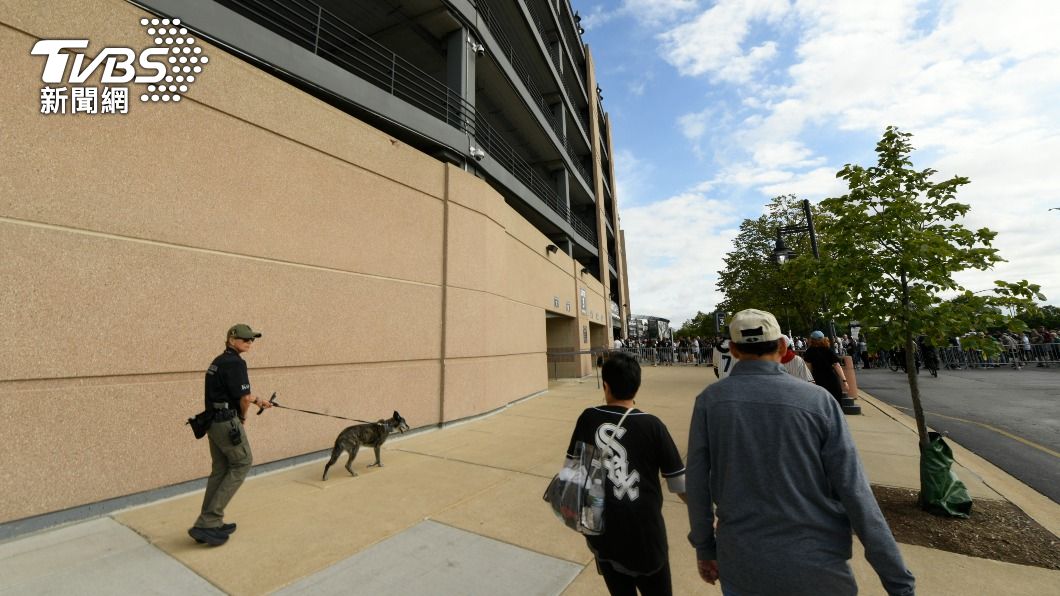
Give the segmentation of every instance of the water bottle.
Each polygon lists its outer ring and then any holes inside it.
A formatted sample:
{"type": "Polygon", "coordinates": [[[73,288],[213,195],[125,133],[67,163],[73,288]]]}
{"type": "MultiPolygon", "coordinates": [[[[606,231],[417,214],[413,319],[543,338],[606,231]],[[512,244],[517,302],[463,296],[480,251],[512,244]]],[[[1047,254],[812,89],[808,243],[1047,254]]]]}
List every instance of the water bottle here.
{"type": "Polygon", "coordinates": [[[589,529],[599,533],[603,531],[604,519],[604,511],[605,495],[603,483],[601,478],[594,478],[589,489],[589,500],[590,518],[589,529]]]}

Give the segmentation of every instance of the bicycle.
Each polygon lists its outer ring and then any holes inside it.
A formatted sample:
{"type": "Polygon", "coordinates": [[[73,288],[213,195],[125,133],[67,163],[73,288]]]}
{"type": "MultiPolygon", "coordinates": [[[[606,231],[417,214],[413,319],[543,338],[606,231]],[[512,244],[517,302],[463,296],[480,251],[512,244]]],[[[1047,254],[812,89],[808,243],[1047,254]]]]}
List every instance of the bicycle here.
{"type": "Polygon", "coordinates": [[[937,378],[938,376],[939,367],[938,356],[934,349],[924,351],[923,356],[924,365],[933,377],[937,378]]]}

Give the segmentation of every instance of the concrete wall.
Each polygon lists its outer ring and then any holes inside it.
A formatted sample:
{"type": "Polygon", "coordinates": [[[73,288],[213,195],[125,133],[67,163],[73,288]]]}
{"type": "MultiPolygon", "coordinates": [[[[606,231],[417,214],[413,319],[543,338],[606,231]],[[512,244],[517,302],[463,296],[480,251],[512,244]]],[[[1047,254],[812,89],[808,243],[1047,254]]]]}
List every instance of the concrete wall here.
{"type": "MultiPolygon", "coordinates": [[[[0,2],[0,256],[0,417],[8,453],[0,462],[0,523],[200,478],[209,471],[207,444],[195,441],[183,420],[202,408],[203,371],[222,346],[230,324],[244,321],[265,334],[246,357],[255,393],[295,407],[372,420],[399,410],[415,428],[481,413],[547,388],[545,310],[553,311],[577,327],[584,316],[561,308],[569,300],[577,311],[578,287],[588,287],[595,312],[604,312],[601,283],[578,278],[571,258],[544,250],[549,240],[519,216],[485,182],[443,164],[205,43],[210,62],[180,104],[140,103],[141,86],[131,85],[128,115],[40,115],[42,58],[28,53],[37,39],[89,38],[89,57],[104,46],[146,47],[139,9],[119,0],[0,2]]],[[[345,422],[276,409],[248,423],[257,464],[328,448],[345,422]]]]}

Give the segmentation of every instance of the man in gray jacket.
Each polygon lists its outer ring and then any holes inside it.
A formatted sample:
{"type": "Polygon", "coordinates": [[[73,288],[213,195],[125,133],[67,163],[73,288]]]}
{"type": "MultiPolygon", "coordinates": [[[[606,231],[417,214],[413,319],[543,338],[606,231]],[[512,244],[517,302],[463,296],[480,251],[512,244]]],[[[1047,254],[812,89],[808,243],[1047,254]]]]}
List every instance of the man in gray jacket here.
{"type": "Polygon", "coordinates": [[[789,376],[779,362],[787,347],[781,344],[781,331],[773,314],[749,308],[736,314],[730,323],[731,349],[737,360],[729,377],[713,384],[697,397],[691,424],[686,475],[691,544],[696,548],[700,576],[711,585],[720,578],[725,596],[814,595],[846,596],[858,593],[850,565],[853,529],[865,547],[865,554],[889,595],[914,595],[915,582],[872,493],[839,404],[822,388],[789,376]]]}

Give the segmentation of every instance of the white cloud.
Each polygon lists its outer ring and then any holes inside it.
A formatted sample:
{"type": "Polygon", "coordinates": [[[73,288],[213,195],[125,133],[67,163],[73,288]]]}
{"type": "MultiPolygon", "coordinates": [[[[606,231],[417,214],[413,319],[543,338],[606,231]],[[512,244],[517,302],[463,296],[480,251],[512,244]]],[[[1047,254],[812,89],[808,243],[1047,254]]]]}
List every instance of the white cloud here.
{"type": "Polygon", "coordinates": [[[690,12],[698,8],[698,0],[623,0],[620,6],[616,8],[607,4],[592,6],[582,17],[581,24],[587,31],[591,31],[621,17],[630,17],[642,26],[653,28],[672,23],[681,19],[690,12]]]}
{"type": "MultiPolygon", "coordinates": [[[[986,272],[967,272],[958,278],[974,291],[991,287],[994,279],[1040,282],[1051,303],[1060,304],[1060,268],[1053,263],[1060,250],[1060,212],[1047,209],[1060,206],[1060,101],[1060,12],[1043,0],[890,0],[886,2],[819,0],[719,0],[709,8],[687,13],[684,23],[667,25],[658,38],[660,55],[682,75],[711,83],[708,103],[685,105],[675,127],[714,176],[663,202],[623,209],[631,264],[631,288],[634,310],[671,317],[677,323],[716,304],[715,273],[739,222],[734,213],[749,213],[761,198],[791,193],[813,200],[845,193],[847,184],[834,176],[845,162],[875,165],[874,145],[885,127],[893,124],[914,135],[914,167],[938,169],[940,178],[965,175],[973,182],[960,190],[957,200],[973,205],[963,223],[970,228],[988,227],[999,233],[993,244],[1007,261],[986,272]],[[684,257],[690,242],[700,249],[698,260],[684,257]],[[719,222],[699,218],[703,210],[721,215],[719,222]],[[764,70],[777,64],[791,65],[782,70],[764,70]]],[[[666,176],[661,163],[654,176],[666,176]]],[[[643,178],[637,184],[652,189],[643,178]]]]}
{"type": "Polygon", "coordinates": [[[789,6],[787,0],[720,0],[711,8],[703,12],[696,18],[661,34],[663,57],[685,75],[698,75],[707,74],[724,81],[747,82],[758,69],[775,56],[778,47],[772,42],[765,42],[745,51],[743,45],[753,23],[757,21],[776,22],[788,12],[789,6]]]}
{"type": "Polygon", "coordinates": [[[651,204],[622,209],[630,277],[631,309],[638,314],[649,314],[669,318],[676,327],[699,311],[710,311],[720,299],[715,288],[717,273],[722,267],[722,258],[730,249],[740,221],[732,202],[708,198],[700,193],[683,193],[651,204]]]}
{"type": "Polygon", "coordinates": [[[628,149],[616,150],[614,159],[616,193],[621,215],[625,217],[628,207],[648,200],[646,195],[650,188],[650,182],[655,173],[655,167],[650,163],[637,157],[633,152],[628,149]]]}
{"type": "Polygon", "coordinates": [[[753,148],[753,160],[762,167],[803,167],[814,165],[820,165],[823,161],[824,157],[813,157],[813,152],[800,142],[791,140],[776,142],[767,141],[759,144],[753,148]]]}
{"type": "Polygon", "coordinates": [[[685,114],[678,118],[678,125],[683,135],[689,140],[696,141],[703,137],[707,130],[713,111],[710,107],[700,112],[685,114]]]}
{"type": "Polygon", "coordinates": [[[697,0],[623,0],[620,11],[630,15],[634,18],[648,26],[655,26],[676,21],[697,8],[698,4],[697,0]]]}
{"type": "Polygon", "coordinates": [[[824,198],[839,196],[845,194],[848,188],[844,180],[836,178],[837,167],[821,167],[807,172],[792,175],[783,182],[759,185],[759,189],[765,197],[773,197],[788,194],[794,194],[801,198],[809,199],[815,202],[824,198]]]}

